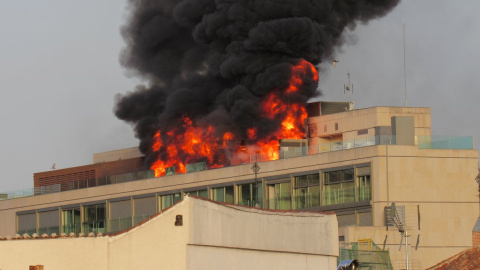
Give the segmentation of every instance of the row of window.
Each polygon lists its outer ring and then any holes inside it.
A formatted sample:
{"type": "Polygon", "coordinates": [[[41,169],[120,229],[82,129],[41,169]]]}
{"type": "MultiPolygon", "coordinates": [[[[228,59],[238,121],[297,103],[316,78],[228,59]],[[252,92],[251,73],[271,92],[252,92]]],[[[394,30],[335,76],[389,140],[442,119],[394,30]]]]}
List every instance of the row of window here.
{"type": "Polygon", "coordinates": [[[183,194],[207,198],[220,202],[282,210],[301,209],[352,202],[370,200],[370,167],[357,168],[352,167],[344,169],[326,171],[273,179],[259,179],[258,183],[232,184],[224,186],[190,190],[168,194],[155,194],[143,196],[139,198],[114,199],[93,204],[72,206],[17,214],[17,232],[21,234],[26,233],[47,233],[94,232],[111,233],[124,230],[135,225],[181,200],[183,194]]]}

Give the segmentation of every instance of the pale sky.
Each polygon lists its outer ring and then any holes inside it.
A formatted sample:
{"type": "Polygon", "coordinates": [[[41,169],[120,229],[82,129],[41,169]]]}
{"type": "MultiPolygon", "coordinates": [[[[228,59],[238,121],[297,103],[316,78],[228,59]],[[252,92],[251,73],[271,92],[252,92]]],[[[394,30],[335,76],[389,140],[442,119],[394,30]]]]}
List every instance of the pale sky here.
{"type": "MultiPolygon", "coordinates": [[[[90,164],[95,153],[137,146],[138,142],[129,125],[117,119],[112,112],[116,94],[129,92],[140,81],[125,75],[125,70],[119,63],[119,54],[124,45],[120,32],[126,13],[126,1],[113,0],[95,1],[91,0],[77,1],[22,1],[0,0],[0,119],[2,128],[0,134],[0,160],[2,175],[0,179],[0,192],[33,187],[33,172],[49,171],[54,162],[57,169],[90,164]]],[[[350,99],[342,92],[349,71],[354,88],[353,98],[356,108],[376,106],[405,106],[403,62],[403,20],[406,25],[407,93],[409,107],[432,107],[433,135],[473,136],[477,142],[480,138],[480,127],[477,120],[480,113],[480,21],[480,0],[451,1],[447,0],[404,0],[387,16],[357,27],[345,36],[351,42],[339,49],[335,58],[340,61],[334,69],[328,58],[322,65],[323,71],[320,75],[321,100],[340,101],[350,99]]]]}

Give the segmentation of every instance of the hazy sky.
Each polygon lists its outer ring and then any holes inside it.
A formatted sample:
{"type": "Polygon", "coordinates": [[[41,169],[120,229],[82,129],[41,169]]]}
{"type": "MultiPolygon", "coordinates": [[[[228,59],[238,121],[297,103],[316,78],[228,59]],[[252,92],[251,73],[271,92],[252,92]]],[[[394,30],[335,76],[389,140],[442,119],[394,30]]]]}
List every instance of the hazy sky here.
{"type": "MultiPolygon", "coordinates": [[[[119,63],[119,54],[124,45],[120,32],[126,13],[126,1],[113,0],[95,1],[91,0],[77,1],[8,1],[0,1],[0,119],[1,123],[0,142],[0,192],[33,187],[33,172],[49,171],[54,162],[57,169],[90,164],[94,153],[137,146],[131,127],[117,119],[112,112],[116,94],[129,92],[139,81],[134,78],[128,78],[119,63]]],[[[342,92],[349,71],[354,89],[355,108],[377,106],[404,106],[403,51],[403,19],[406,24],[407,93],[409,106],[432,107],[433,135],[452,135],[473,136],[478,141],[480,137],[480,125],[476,123],[480,112],[480,11],[480,0],[453,1],[449,0],[405,0],[387,16],[371,22],[367,25],[359,25],[344,36],[350,42],[338,50],[336,58],[340,61],[334,69],[330,61],[324,61],[319,87],[324,95],[318,99],[330,101],[349,100],[342,92]]]]}

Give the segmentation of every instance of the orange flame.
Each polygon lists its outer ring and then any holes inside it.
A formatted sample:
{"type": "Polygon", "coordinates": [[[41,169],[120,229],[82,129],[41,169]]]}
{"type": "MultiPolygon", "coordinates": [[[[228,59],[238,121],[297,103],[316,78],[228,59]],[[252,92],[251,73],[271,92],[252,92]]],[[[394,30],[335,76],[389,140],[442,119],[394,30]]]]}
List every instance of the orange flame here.
{"type": "Polygon", "coordinates": [[[176,173],[186,173],[186,164],[201,161],[206,161],[209,168],[218,168],[230,164],[239,164],[250,161],[250,155],[260,154],[263,161],[279,159],[279,139],[299,139],[304,138],[303,127],[307,114],[303,104],[290,102],[288,96],[298,91],[304,83],[302,78],[309,76],[317,82],[318,76],[315,67],[305,60],[301,60],[298,64],[292,67],[291,77],[287,89],[278,89],[265,96],[261,104],[264,117],[271,119],[281,119],[281,124],[277,130],[273,132],[266,138],[258,140],[258,131],[255,127],[247,128],[246,133],[248,144],[243,141],[239,144],[234,142],[241,140],[233,132],[225,132],[222,136],[218,136],[214,126],[201,127],[194,126],[193,121],[187,116],[182,117],[183,129],[175,129],[167,131],[162,138],[160,130],[153,137],[152,150],[162,155],[150,166],[156,177],[165,175],[168,167],[175,167],[176,173]],[[226,153],[230,149],[234,155],[227,158],[226,153]],[[180,152],[183,160],[179,160],[180,152]]]}

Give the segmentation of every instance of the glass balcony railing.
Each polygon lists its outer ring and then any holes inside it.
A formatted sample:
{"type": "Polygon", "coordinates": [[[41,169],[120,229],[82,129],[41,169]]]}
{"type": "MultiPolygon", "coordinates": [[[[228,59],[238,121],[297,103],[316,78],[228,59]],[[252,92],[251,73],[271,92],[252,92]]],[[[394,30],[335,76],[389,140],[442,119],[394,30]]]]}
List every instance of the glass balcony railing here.
{"type": "Polygon", "coordinates": [[[306,193],[308,194],[298,195],[294,197],[294,209],[301,209],[313,207],[320,206],[320,193],[306,193]]]}
{"type": "Polygon", "coordinates": [[[273,199],[269,199],[268,201],[268,205],[269,209],[276,210],[290,210],[292,209],[291,196],[284,196],[282,197],[277,197],[273,199]]]}
{"type": "Polygon", "coordinates": [[[2,193],[0,193],[0,200],[4,200],[39,195],[41,195],[66,191],[86,188],[107,185],[128,182],[149,179],[155,177],[153,171],[149,170],[147,171],[141,171],[116,175],[105,177],[93,179],[89,179],[77,181],[73,181],[64,183],[19,190],[2,193]]]}
{"type": "Polygon", "coordinates": [[[107,228],[107,232],[109,233],[113,233],[125,230],[131,227],[132,227],[132,217],[125,217],[123,218],[109,219],[107,223],[108,224],[107,228]]]}
{"type": "Polygon", "coordinates": [[[133,226],[135,226],[142,222],[143,221],[144,221],[150,218],[153,215],[142,215],[138,216],[134,216],[133,219],[133,226]]]}
{"type": "Polygon", "coordinates": [[[35,233],[37,233],[39,237],[40,236],[44,234],[46,234],[49,236],[53,233],[57,234],[58,236],[60,233],[60,227],[58,226],[49,226],[47,227],[42,227],[35,229],[18,230],[17,233],[17,234],[22,235],[26,233],[31,236],[35,233]]]}
{"type": "Polygon", "coordinates": [[[106,233],[106,227],[105,229],[106,220],[93,220],[95,221],[84,222],[82,225],[82,232],[86,234],[92,232],[96,234],[101,233],[106,233]]]}
{"type": "MultiPolygon", "coordinates": [[[[114,184],[154,178],[154,171],[147,170],[93,179],[69,182],[55,185],[32,188],[2,193],[0,191],[0,200],[10,199],[65,191],[114,184]]],[[[283,159],[335,151],[358,148],[376,145],[396,145],[396,137],[392,135],[381,135],[375,136],[364,137],[340,141],[302,147],[290,147],[284,149],[280,149],[279,158],[283,159]]],[[[415,136],[415,142],[419,149],[456,149],[469,150],[473,149],[473,137],[435,136],[415,136]]],[[[270,159],[262,154],[257,154],[250,157],[250,163],[265,161],[270,159]]]]}
{"type": "Polygon", "coordinates": [[[473,137],[466,137],[444,136],[425,136],[421,137],[417,137],[418,145],[418,149],[461,149],[468,150],[473,149],[473,137]]]}
{"type": "Polygon", "coordinates": [[[152,216],[150,215],[139,215],[141,216],[126,217],[113,219],[109,219],[107,223],[107,233],[114,233],[126,230],[130,228],[131,227],[138,225],[139,223],[148,219],[152,216]]]}
{"type": "Polygon", "coordinates": [[[90,222],[86,222],[81,225],[80,223],[63,225],[64,226],[57,226],[43,227],[34,229],[30,229],[20,230],[16,232],[21,235],[25,233],[29,234],[30,236],[34,233],[36,233],[40,236],[45,233],[50,236],[52,233],[56,233],[58,235],[61,233],[69,234],[73,232],[77,235],[81,232],[85,234],[92,232],[96,234],[101,233],[114,233],[126,230],[150,218],[152,215],[142,215],[140,216],[128,217],[105,220],[97,220],[90,222]],[[108,226],[105,229],[105,224],[108,226]]]}
{"type": "Polygon", "coordinates": [[[76,223],[74,224],[70,224],[61,226],[62,232],[68,235],[69,234],[72,232],[76,234],[77,236],[81,231],[81,227],[80,223],[76,223]]]}
{"type": "Polygon", "coordinates": [[[54,233],[58,235],[60,234],[60,227],[58,226],[50,226],[48,227],[44,227],[38,228],[37,233],[40,236],[45,233],[46,234],[50,236],[53,232],[54,233]]]}
{"type": "Polygon", "coordinates": [[[367,201],[371,199],[371,192],[369,186],[362,187],[346,188],[326,190],[322,191],[322,206],[339,204],[346,203],[363,201],[367,201]]]}
{"type": "MultiPolygon", "coordinates": [[[[257,203],[255,200],[248,200],[246,201],[241,201],[237,203],[237,205],[246,206],[252,207],[256,207],[257,203]]],[[[259,207],[261,204],[262,203],[259,203],[259,207]]]]}
{"type": "Polygon", "coordinates": [[[26,233],[31,236],[32,235],[35,233],[37,233],[37,229],[21,229],[23,230],[19,230],[18,229],[17,234],[22,235],[26,233]]]}

